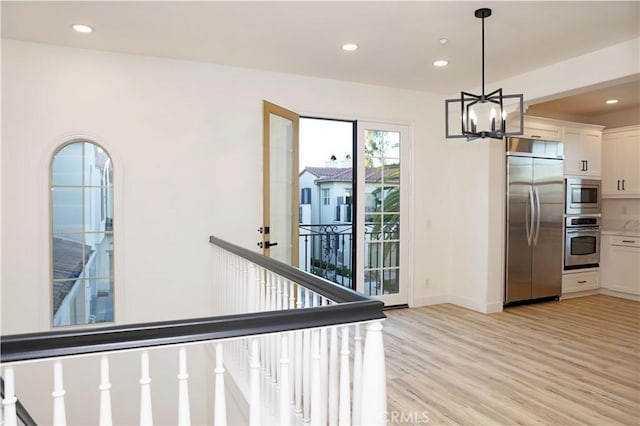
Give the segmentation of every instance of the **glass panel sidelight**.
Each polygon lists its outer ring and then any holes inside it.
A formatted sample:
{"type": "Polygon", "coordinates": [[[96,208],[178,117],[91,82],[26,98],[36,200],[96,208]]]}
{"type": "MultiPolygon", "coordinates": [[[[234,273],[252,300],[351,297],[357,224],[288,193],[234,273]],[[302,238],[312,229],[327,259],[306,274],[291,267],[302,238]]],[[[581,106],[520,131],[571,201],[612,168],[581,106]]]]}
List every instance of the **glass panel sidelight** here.
{"type": "Polygon", "coordinates": [[[367,129],[364,133],[365,197],[365,222],[364,291],[366,295],[379,296],[399,293],[400,239],[400,215],[401,211],[400,172],[400,131],[372,130],[367,129]]]}

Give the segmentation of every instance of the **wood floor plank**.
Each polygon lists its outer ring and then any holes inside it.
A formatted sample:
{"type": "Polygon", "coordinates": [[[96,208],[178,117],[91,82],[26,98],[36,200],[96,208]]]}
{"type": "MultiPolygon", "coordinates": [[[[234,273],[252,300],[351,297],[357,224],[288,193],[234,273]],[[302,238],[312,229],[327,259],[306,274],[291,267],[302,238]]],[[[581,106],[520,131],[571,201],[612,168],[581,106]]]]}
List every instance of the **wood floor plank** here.
{"type": "Polygon", "coordinates": [[[538,425],[640,425],[640,303],[602,295],[595,295],[561,301],[507,308],[504,312],[486,315],[448,304],[420,308],[388,311],[384,332],[388,389],[389,424],[538,425]]]}

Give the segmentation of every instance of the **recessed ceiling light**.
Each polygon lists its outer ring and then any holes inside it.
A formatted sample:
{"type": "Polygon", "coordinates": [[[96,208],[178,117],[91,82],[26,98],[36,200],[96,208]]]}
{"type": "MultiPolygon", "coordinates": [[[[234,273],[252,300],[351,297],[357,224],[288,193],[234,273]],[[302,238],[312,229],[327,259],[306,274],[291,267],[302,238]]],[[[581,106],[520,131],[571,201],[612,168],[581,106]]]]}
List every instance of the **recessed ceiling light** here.
{"type": "Polygon", "coordinates": [[[616,99],[608,99],[610,100],[606,100],[606,104],[614,104],[618,103],[618,100],[616,99]]]}
{"type": "Polygon", "coordinates": [[[77,32],[84,33],[90,33],[94,31],[93,28],[87,25],[81,24],[74,24],[73,26],[72,24],[72,29],[77,32]]]}
{"type": "Polygon", "coordinates": [[[449,64],[447,60],[437,60],[433,62],[433,65],[437,67],[443,67],[449,64]]]}
{"type": "Polygon", "coordinates": [[[449,40],[446,38],[441,38],[440,37],[439,42],[444,45],[445,44],[447,44],[449,40]]]}
{"type": "Polygon", "coordinates": [[[342,50],[349,51],[354,51],[358,49],[359,47],[357,44],[353,43],[346,43],[341,46],[342,50]]]}

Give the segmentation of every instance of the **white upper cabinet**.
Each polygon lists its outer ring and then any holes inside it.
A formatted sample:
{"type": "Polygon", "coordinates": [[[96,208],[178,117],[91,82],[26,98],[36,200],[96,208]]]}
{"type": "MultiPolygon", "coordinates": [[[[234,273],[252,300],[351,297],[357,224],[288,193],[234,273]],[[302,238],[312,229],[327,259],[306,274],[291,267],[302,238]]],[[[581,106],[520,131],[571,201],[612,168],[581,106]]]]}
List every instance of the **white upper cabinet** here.
{"type": "Polygon", "coordinates": [[[555,141],[562,141],[563,136],[562,133],[562,127],[541,119],[533,119],[525,116],[524,125],[524,132],[523,137],[528,138],[555,141]]]}
{"type": "Polygon", "coordinates": [[[602,132],[601,127],[596,128],[576,127],[564,127],[564,151],[565,155],[564,164],[564,174],[571,176],[580,176],[601,177],[601,160],[602,132]]]}
{"type": "Polygon", "coordinates": [[[640,126],[633,126],[606,130],[603,136],[602,153],[603,169],[602,180],[603,196],[613,198],[640,198],[640,126]]]}

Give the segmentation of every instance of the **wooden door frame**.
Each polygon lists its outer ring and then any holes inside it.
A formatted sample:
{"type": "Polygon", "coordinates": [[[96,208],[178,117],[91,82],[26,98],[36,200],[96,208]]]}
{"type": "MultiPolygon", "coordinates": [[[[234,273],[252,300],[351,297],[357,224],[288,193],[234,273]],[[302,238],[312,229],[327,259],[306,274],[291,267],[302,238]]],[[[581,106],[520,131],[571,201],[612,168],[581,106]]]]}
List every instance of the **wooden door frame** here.
{"type": "MultiPolygon", "coordinates": [[[[292,181],[291,190],[292,194],[291,203],[291,265],[297,267],[299,263],[299,243],[298,239],[299,221],[299,181],[298,177],[299,153],[299,114],[267,101],[263,99],[263,228],[270,225],[270,124],[270,115],[273,114],[291,120],[293,124],[292,165],[292,181]]],[[[269,257],[269,247],[263,247],[263,254],[269,257]]],[[[268,235],[270,235],[263,232],[263,242],[269,240],[268,235]]]]}

